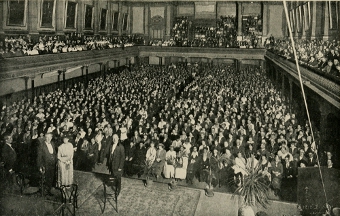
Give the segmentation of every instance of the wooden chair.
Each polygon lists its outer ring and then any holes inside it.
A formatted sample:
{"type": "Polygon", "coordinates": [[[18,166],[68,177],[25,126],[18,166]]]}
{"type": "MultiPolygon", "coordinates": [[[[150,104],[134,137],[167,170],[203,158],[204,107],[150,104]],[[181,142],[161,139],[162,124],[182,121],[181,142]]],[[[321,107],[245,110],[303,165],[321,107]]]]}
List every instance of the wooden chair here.
{"type": "Polygon", "coordinates": [[[108,200],[113,200],[115,203],[115,209],[118,214],[118,189],[116,184],[117,184],[116,178],[109,177],[106,181],[105,179],[103,183],[104,189],[104,206],[102,212],[103,213],[104,213],[106,206],[106,202],[108,201],[112,206],[112,203],[108,200]],[[110,187],[112,192],[110,194],[109,191],[110,187]]]}
{"type": "Polygon", "coordinates": [[[61,198],[60,201],[53,201],[45,200],[47,201],[55,204],[59,204],[58,208],[53,212],[53,215],[60,215],[64,216],[67,211],[73,216],[77,215],[76,214],[76,210],[78,207],[78,185],[76,184],[73,184],[69,185],[63,185],[58,188],[61,194],[61,198]]]}

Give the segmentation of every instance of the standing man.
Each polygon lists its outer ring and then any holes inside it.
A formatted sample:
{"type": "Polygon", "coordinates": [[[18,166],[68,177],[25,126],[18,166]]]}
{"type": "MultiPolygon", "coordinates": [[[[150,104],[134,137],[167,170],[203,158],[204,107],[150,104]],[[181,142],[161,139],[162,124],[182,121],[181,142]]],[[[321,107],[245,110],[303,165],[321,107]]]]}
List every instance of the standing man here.
{"type": "Polygon", "coordinates": [[[40,142],[37,152],[37,164],[39,169],[41,173],[45,172],[45,181],[46,191],[50,196],[51,194],[51,188],[55,186],[56,163],[56,152],[54,144],[51,142],[52,138],[52,134],[50,133],[46,133],[44,139],[39,140],[40,142]]]}
{"type": "Polygon", "coordinates": [[[12,146],[12,143],[13,139],[11,135],[5,135],[4,140],[5,140],[5,144],[2,149],[1,158],[0,162],[3,162],[4,164],[5,176],[10,186],[11,187],[12,187],[15,181],[14,180],[14,176],[11,175],[15,173],[14,172],[17,158],[17,155],[15,151],[12,146]]]}
{"type": "Polygon", "coordinates": [[[119,138],[117,134],[113,134],[113,143],[109,150],[109,155],[107,161],[107,165],[110,173],[112,177],[116,179],[116,190],[117,196],[118,196],[121,190],[121,179],[123,172],[124,165],[125,159],[125,151],[123,146],[122,143],[119,143],[119,138]]]}

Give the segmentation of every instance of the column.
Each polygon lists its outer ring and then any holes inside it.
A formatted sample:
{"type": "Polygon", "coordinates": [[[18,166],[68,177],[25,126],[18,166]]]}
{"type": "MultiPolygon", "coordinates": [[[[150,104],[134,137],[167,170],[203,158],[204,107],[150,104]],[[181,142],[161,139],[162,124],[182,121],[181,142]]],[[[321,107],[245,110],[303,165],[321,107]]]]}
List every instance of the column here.
{"type": "Polygon", "coordinates": [[[58,85],[59,90],[60,88],[60,77],[62,73],[62,70],[58,70],[58,83],[57,81],[58,85]]]}
{"type": "Polygon", "coordinates": [[[311,25],[310,30],[311,28],[311,40],[317,39],[316,38],[317,34],[316,33],[316,29],[317,17],[316,19],[317,11],[317,2],[313,1],[310,2],[311,6],[311,12],[312,10],[311,19],[312,17],[311,25]]]}
{"type": "MultiPolygon", "coordinates": [[[[55,19],[56,31],[56,35],[64,35],[64,23],[65,5],[65,0],[60,0],[56,1],[56,7],[55,14],[56,18],[55,19]]],[[[37,0],[36,2],[38,2],[37,0]]]]}
{"type": "Polygon", "coordinates": [[[158,56],[157,57],[159,61],[159,65],[162,65],[162,57],[158,56]]]}
{"type": "Polygon", "coordinates": [[[120,60],[118,60],[117,65],[117,67],[120,67],[120,60]]]}
{"type": "Polygon", "coordinates": [[[239,69],[239,60],[238,59],[234,59],[234,62],[236,71],[239,71],[240,67],[239,69]]]}
{"type": "Polygon", "coordinates": [[[41,2],[37,1],[28,1],[28,14],[27,18],[28,20],[27,22],[29,34],[32,35],[35,35],[35,37],[33,36],[33,38],[35,38],[38,37],[39,33],[37,29],[38,17],[38,12],[37,8],[39,8],[38,5],[41,2]]]}
{"type": "Polygon", "coordinates": [[[324,20],[324,27],[323,36],[323,40],[328,40],[329,38],[329,20],[330,22],[329,17],[329,9],[327,4],[329,3],[327,2],[321,2],[325,5],[324,20]]]}
{"type": "MultiPolygon", "coordinates": [[[[123,19],[119,18],[118,25],[118,35],[121,36],[122,34],[122,20],[123,19]]],[[[119,1],[118,4],[118,10],[120,14],[120,17],[124,16],[123,15],[123,10],[122,12],[123,7],[122,2],[119,1]]]]}
{"type": "Polygon", "coordinates": [[[28,88],[28,83],[29,77],[24,77],[25,83],[25,95],[28,100],[29,95],[28,88]]]}
{"type": "Polygon", "coordinates": [[[281,93],[281,97],[284,97],[284,90],[285,92],[284,85],[284,77],[285,79],[284,74],[282,71],[281,75],[282,79],[281,88],[282,92],[281,93]]]}
{"type": "Polygon", "coordinates": [[[117,60],[115,58],[114,63],[114,68],[118,67],[117,66],[117,60]]]}
{"type": "Polygon", "coordinates": [[[34,78],[36,77],[31,77],[31,90],[32,96],[31,101],[33,102],[34,101],[35,93],[35,88],[34,83],[35,85],[34,78]]]}
{"type": "Polygon", "coordinates": [[[85,15],[83,14],[84,8],[83,10],[84,6],[84,2],[82,1],[78,1],[77,16],[77,23],[76,25],[77,33],[83,33],[83,29],[84,17],[85,15]]]}
{"type": "Polygon", "coordinates": [[[82,66],[81,69],[82,75],[81,75],[83,78],[84,74],[84,67],[86,66],[82,66]]]}
{"type": "Polygon", "coordinates": [[[129,4],[128,9],[129,17],[128,15],[129,20],[127,21],[129,21],[128,30],[130,35],[132,35],[133,23],[133,12],[131,4],[130,6],[129,4]]]}
{"type": "Polygon", "coordinates": [[[66,76],[65,75],[66,69],[63,69],[62,74],[63,72],[63,91],[67,90],[66,89],[66,76]]]}
{"type": "Polygon", "coordinates": [[[85,83],[86,89],[88,85],[88,80],[89,82],[88,77],[88,71],[89,65],[85,65],[86,71],[85,69],[86,73],[85,81],[86,79],[85,83]]]}
{"type": "Polygon", "coordinates": [[[239,41],[239,36],[242,36],[242,2],[237,2],[237,20],[238,18],[237,27],[237,33],[238,39],[239,41]]]}
{"type": "Polygon", "coordinates": [[[165,14],[166,20],[165,38],[165,40],[169,40],[170,39],[171,29],[172,28],[171,25],[171,19],[172,9],[172,5],[170,4],[166,6],[166,10],[165,14]]]}
{"type": "Polygon", "coordinates": [[[268,2],[265,3],[263,2],[261,3],[263,16],[262,21],[263,21],[262,23],[263,27],[262,32],[262,41],[264,42],[267,37],[268,32],[267,31],[268,15],[268,2]]]}
{"type": "Polygon", "coordinates": [[[265,60],[259,60],[260,62],[260,67],[262,70],[266,70],[266,64],[265,60]]]}
{"type": "Polygon", "coordinates": [[[278,69],[274,70],[276,71],[276,85],[278,88],[279,84],[279,76],[278,69]]]}
{"type": "Polygon", "coordinates": [[[111,36],[112,32],[112,8],[111,3],[113,2],[109,1],[107,3],[107,8],[108,8],[107,12],[107,16],[108,18],[106,22],[107,22],[107,36],[111,36]]]}
{"type": "Polygon", "coordinates": [[[148,4],[145,4],[144,9],[144,35],[146,42],[147,43],[148,43],[149,33],[149,8],[148,4]]]}
{"type": "Polygon", "coordinates": [[[293,84],[291,79],[289,79],[289,88],[290,86],[289,93],[289,111],[291,114],[292,110],[292,98],[293,84]]]}
{"type": "MultiPolygon", "coordinates": [[[[3,15],[1,15],[0,18],[0,39],[2,34],[3,35],[4,35],[3,26],[2,22],[3,24],[3,15]]],[[[3,14],[4,2],[4,1],[0,1],[0,10],[3,14]]]]}
{"type": "Polygon", "coordinates": [[[103,63],[98,63],[100,67],[100,72],[99,70],[100,73],[101,78],[103,75],[103,68],[102,70],[103,63]]]}
{"type": "Polygon", "coordinates": [[[100,14],[99,1],[94,1],[94,18],[93,23],[94,35],[98,35],[99,34],[100,16],[99,18],[100,14]]]}
{"type": "Polygon", "coordinates": [[[106,77],[107,72],[108,73],[110,68],[109,63],[109,61],[107,61],[106,64],[105,70],[106,68],[105,75],[105,79],[106,77]]]}

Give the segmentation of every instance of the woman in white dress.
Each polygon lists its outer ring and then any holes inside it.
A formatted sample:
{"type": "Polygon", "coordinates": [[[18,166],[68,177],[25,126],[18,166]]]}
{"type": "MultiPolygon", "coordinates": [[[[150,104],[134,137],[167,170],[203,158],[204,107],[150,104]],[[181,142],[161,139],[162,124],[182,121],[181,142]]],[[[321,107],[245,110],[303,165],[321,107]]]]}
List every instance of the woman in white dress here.
{"type": "Polygon", "coordinates": [[[165,178],[173,178],[174,176],[175,169],[174,168],[174,164],[176,161],[176,151],[174,151],[174,147],[172,145],[169,147],[170,149],[166,154],[166,160],[164,170],[164,174],[165,178]]]}
{"type": "Polygon", "coordinates": [[[237,157],[235,159],[235,164],[232,168],[234,169],[234,174],[235,174],[234,178],[239,179],[241,180],[241,184],[243,184],[243,181],[244,175],[247,175],[246,166],[246,161],[244,157],[243,157],[241,152],[238,152],[237,157]]]}
{"type": "Polygon", "coordinates": [[[186,152],[184,147],[182,146],[181,146],[177,156],[178,158],[178,162],[179,166],[176,167],[175,172],[175,179],[186,179],[187,173],[188,160],[188,156],[186,152]]]}
{"type": "Polygon", "coordinates": [[[152,142],[151,142],[146,154],[146,159],[148,162],[149,160],[152,165],[155,160],[156,156],[157,149],[156,151],[155,144],[152,142]]]}
{"type": "Polygon", "coordinates": [[[58,178],[57,183],[58,187],[62,186],[63,185],[71,185],[73,182],[73,157],[74,153],[73,146],[70,142],[67,141],[70,140],[66,137],[64,137],[63,142],[58,148],[57,158],[58,160],[58,178]]]}

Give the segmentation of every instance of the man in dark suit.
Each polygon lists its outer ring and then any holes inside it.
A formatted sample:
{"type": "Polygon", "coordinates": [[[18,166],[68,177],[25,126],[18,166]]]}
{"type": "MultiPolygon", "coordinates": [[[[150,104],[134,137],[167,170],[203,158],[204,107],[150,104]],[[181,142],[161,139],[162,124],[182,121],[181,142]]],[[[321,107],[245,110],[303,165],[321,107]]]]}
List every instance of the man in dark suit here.
{"type": "Polygon", "coordinates": [[[111,135],[110,134],[108,129],[106,127],[104,130],[104,134],[103,138],[101,142],[101,151],[100,149],[98,157],[99,164],[102,164],[104,162],[104,158],[109,154],[109,150],[112,145],[112,140],[113,140],[111,135]]]}
{"type": "Polygon", "coordinates": [[[309,151],[308,154],[309,157],[308,157],[306,166],[308,167],[312,167],[317,166],[317,162],[315,156],[314,158],[314,153],[311,151],[309,151]]]}
{"type": "Polygon", "coordinates": [[[117,195],[119,195],[121,188],[121,179],[123,172],[124,165],[125,159],[125,151],[123,145],[119,142],[119,138],[117,134],[115,134],[111,137],[113,137],[113,142],[112,146],[110,146],[109,150],[109,154],[107,159],[107,163],[108,169],[112,177],[116,179],[115,184],[116,182],[116,191],[117,195]]]}
{"type": "Polygon", "coordinates": [[[82,157],[83,155],[81,153],[81,148],[84,142],[83,138],[81,138],[81,134],[82,133],[78,132],[74,141],[74,146],[73,144],[75,153],[74,156],[74,161],[75,167],[76,169],[80,169],[79,165],[80,165],[83,158],[82,157]]]}
{"type": "Polygon", "coordinates": [[[15,171],[17,156],[16,152],[15,151],[12,146],[12,141],[13,139],[11,135],[5,135],[4,139],[5,141],[5,143],[2,149],[0,162],[2,162],[4,163],[4,167],[6,179],[11,186],[13,186],[14,180],[14,176],[12,175],[15,171]]]}
{"type": "Polygon", "coordinates": [[[51,188],[55,186],[55,182],[56,162],[56,151],[54,143],[50,142],[52,141],[52,134],[50,133],[46,133],[44,138],[39,140],[39,145],[37,151],[37,165],[40,171],[40,172],[44,173],[45,177],[45,181],[46,191],[49,195],[50,193],[51,188]]]}
{"type": "Polygon", "coordinates": [[[223,132],[219,132],[218,141],[219,145],[222,146],[223,146],[223,145],[226,140],[226,139],[223,134],[223,132]]]}
{"type": "Polygon", "coordinates": [[[296,196],[297,184],[297,169],[296,164],[294,161],[290,161],[291,159],[291,155],[287,155],[284,159],[283,166],[283,171],[282,186],[283,190],[282,191],[282,195],[286,200],[293,201],[296,196]]]}

